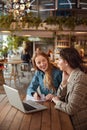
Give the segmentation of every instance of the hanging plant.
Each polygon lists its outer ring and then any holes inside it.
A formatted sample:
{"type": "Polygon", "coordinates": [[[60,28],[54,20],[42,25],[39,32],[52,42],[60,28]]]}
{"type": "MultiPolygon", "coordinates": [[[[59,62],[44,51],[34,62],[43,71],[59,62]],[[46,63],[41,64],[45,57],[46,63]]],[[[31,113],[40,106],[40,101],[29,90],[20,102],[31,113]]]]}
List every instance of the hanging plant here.
{"type": "Polygon", "coordinates": [[[29,13],[23,17],[21,21],[25,27],[26,22],[27,24],[28,22],[28,27],[34,27],[38,28],[38,27],[42,21],[40,18],[41,17],[36,17],[32,15],[34,14],[31,13],[29,13]]]}
{"type": "Polygon", "coordinates": [[[76,23],[75,22],[76,18],[74,17],[65,17],[59,16],[61,17],[55,16],[57,17],[50,17],[45,20],[46,23],[50,25],[50,24],[53,25],[59,25],[59,30],[63,30],[63,28],[64,26],[71,29],[72,31],[75,27],[76,23]]]}
{"type": "Polygon", "coordinates": [[[47,18],[44,22],[45,22],[49,25],[52,25],[57,24],[56,17],[53,17],[51,16],[47,18]]]}
{"type": "Polygon", "coordinates": [[[14,19],[13,14],[5,15],[0,16],[0,27],[1,29],[5,29],[10,30],[10,27],[13,22],[15,25],[15,26],[14,30],[18,30],[23,28],[24,27],[26,23],[28,23],[28,27],[34,27],[38,28],[38,27],[42,21],[40,18],[41,17],[36,17],[32,15],[34,14],[30,13],[26,15],[21,19],[23,20],[14,19]],[[20,23],[22,23],[22,26],[20,26],[20,23]]]}
{"type": "MultiPolygon", "coordinates": [[[[15,30],[20,30],[24,28],[25,28],[27,22],[27,28],[32,27],[36,27],[37,30],[40,24],[41,27],[43,23],[46,23],[48,25],[58,25],[59,28],[57,29],[62,30],[63,30],[63,28],[64,26],[70,29],[70,30],[74,30],[75,27],[79,25],[83,25],[82,24],[86,26],[87,26],[87,20],[86,16],[85,18],[80,17],[80,18],[72,16],[64,17],[65,16],[61,17],[63,16],[58,16],[52,17],[54,16],[49,17],[44,21],[42,21],[40,17],[36,17],[31,13],[28,14],[22,17],[22,19],[20,21],[16,19],[15,21],[13,15],[13,14],[6,15],[4,16],[0,16],[0,28],[3,29],[12,30],[10,29],[15,30]],[[15,26],[14,29],[12,24],[12,28],[10,28],[12,23],[14,23],[15,26]]],[[[45,29],[47,30],[47,26],[45,29]]]]}
{"type": "Polygon", "coordinates": [[[82,24],[86,26],[87,26],[87,18],[83,18],[82,20],[82,24]]]}
{"type": "Polygon", "coordinates": [[[56,17],[57,24],[59,25],[59,30],[62,31],[63,30],[63,26],[65,21],[65,18],[63,17],[56,17]]]}
{"type": "Polygon", "coordinates": [[[74,30],[74,29],[76,25],[76,17],[66,17],[65,20],[64,26],[72,30],[74,30]]]}
{"type": "Polygon", "coordinates": [[[0,17],[0,28],[4,28],[9,29],[12,22],[14,21],[13,16],[14,15],[11,14],[7,15],[4,16],[2,14],[0,17]]]}
{"type": "Polygon", "coordinates": [[[50,16],[52,17],[48,17],[44,22],[46,22],[47,25],[58,25],[59,26],[59,30],[63,30],[62,25],[63,27],[63,20],[65,20],[61,17],[55,17],[57,16],[54,17],[50,16]]]}

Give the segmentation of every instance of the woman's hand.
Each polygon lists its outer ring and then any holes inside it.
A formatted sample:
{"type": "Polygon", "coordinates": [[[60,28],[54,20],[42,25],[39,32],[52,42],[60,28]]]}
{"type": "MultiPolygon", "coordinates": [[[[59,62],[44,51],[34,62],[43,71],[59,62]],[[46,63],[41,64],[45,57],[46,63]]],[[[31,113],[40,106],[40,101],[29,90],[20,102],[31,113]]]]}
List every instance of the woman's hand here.
{"type": "Polygon", "coordinates": [[[56,104],[58,102],[59,98],[56,96],[52,98],[52,101],[56,104]]]}
{"type": "Polygon", "coordinates": [[[41,98],[36,91],[33,95],[33,96],[36,100],[40,100],[41,98]]]}
{"type": "Polygon", "coordinates": [[[54,96],[53,94],[49,94],[47,95],[46,96],[46,100],[47,100],[51,101],[54,96]]]}

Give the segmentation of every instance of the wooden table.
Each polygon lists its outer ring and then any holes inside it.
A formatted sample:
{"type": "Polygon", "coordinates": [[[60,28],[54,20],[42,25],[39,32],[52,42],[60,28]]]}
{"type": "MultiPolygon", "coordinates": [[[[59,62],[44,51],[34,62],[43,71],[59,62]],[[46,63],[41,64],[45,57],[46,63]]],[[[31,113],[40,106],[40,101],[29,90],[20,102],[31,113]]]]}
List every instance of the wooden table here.
{"type": "MultiPolygon", "coordinates": [[[[10,82],[12,79],[13,77],[15,84],[16,86],[16,79],[19,79],[18,70],[17,65],[23,63],[23,61],[21,60],[15,60],[9,59],[11,60],[6,60],[2,62],[0,62],[0,63],[5,64],[11,64],[12,66],[10,77],[10,82]]],[[[11,86],[11,81],[10,83],[11,86]]]]}
{"type": "Polygon", "coordinates": [[[10,60],[6,62],[8,63],[6,64],[11,64],[12,65],[12,69],[10,79],[11,80],[13,76],[14,80],[15,82],[18,77],[19,80],[18,71],[17,65],[23,63],[23,61],[21,60],[10,60]]]}
{"type": "Polygon", "coordinates": [[[0,130],[73,130],[73,129],[70,119],[68,115],[60,111],[59,111],[54,108],[54,103],[50,102],[44,102],[44,105],[48,106],[48,109],[40,112],[38,112],[31,114],[25,114],[11,106],[8,101],[7,96],[4,94],[3,96],[1,93],[0,98],[0,130]]]}

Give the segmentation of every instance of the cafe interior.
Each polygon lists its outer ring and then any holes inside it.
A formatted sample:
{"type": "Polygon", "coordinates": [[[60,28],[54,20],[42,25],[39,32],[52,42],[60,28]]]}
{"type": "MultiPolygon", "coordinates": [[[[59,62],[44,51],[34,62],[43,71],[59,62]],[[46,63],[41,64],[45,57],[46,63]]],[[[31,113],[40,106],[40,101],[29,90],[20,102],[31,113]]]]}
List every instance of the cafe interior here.
{"type": "MultiPolygon", "coordinates": [[[[26,90],[33,76],[35,71],[32,64],[32,62],[30,59],[30,65],[28,66],[29,65],[23,63],[21,59],[21,52],[23,48],[23,42],[26,42],[29,48],[29,52],[31,59],[33,55],[37,48],[39,48],[46,53],[47,53],[51,50],[52,54],[50,58],[51,62],[52,62],[57,65],[58,58],[61,48],[72,47],[76,48],[79,52],[83,58],[86,66],[87,66],[87,1],[85,0],[7,0],[0,0],[0,65],[0,95],[2,95],[2,97],[0,97],[0,102],[6,98],[4,94],[5,94],[3,87],[4,83],[14,88],[18,89],[20,95],[24,97],[26,94],[26,90]],[[22,69],[23,64],[25,67],[22,71],[22,69]]],[[[3,124],[4,124],[5,116],[7,115],[2,115],[2,121],[0,116],[0,130],[4,130],[6,129],[3,124]]],[[[13,128],[12,127],[16,130],[18,129],[15,122],[13,125],[7,125],[7,128],[13,130],[13,128]]],[[[65,127],[67,130],[72,130],[70,123],[68,123],[67,129],[65,125],[65,123],[64,126],[61,130],[65,127]]],[[[29,130],[36,130],[32,123],[32,128],[31,125],[29,130]]],[[[21,130],[25,130],[22,127],[22,125],[20,129],[21,130]]],[[[29,118],[25,117],[28,121],[29,123],[29,118]]],[[[43,128],[40,130],[44,130],[44,126],[43,128]]],[[[48,116],[47,114],[47,118],[49,118],[48,116]]],[[[6,117],[6,119],[10,119],[8,118],[6,117]]],[[[49,130],[45,127],[45,129],[49,130]]],[[[0,109],[1,111],[1,106],[0,109]]],[[[56,125],[55,128],[56,130],[56,125]]]]}

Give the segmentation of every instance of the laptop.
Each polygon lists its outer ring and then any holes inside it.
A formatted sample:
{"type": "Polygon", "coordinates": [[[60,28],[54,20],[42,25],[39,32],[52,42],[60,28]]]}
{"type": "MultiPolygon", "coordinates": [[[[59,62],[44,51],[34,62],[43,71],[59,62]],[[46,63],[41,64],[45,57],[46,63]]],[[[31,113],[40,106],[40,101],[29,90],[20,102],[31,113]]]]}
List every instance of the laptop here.
{"type": "Polygon", "coordinates": [[[40,111],[47,109],[47,107],[37,102],[31,100],[23,101],[21,100],[18,90],[11,87],[9,87],[9,86],[4,84],[3,86],[9,101],[11,105],[23,112],[26,113],[30,113],[40,111]]]}

